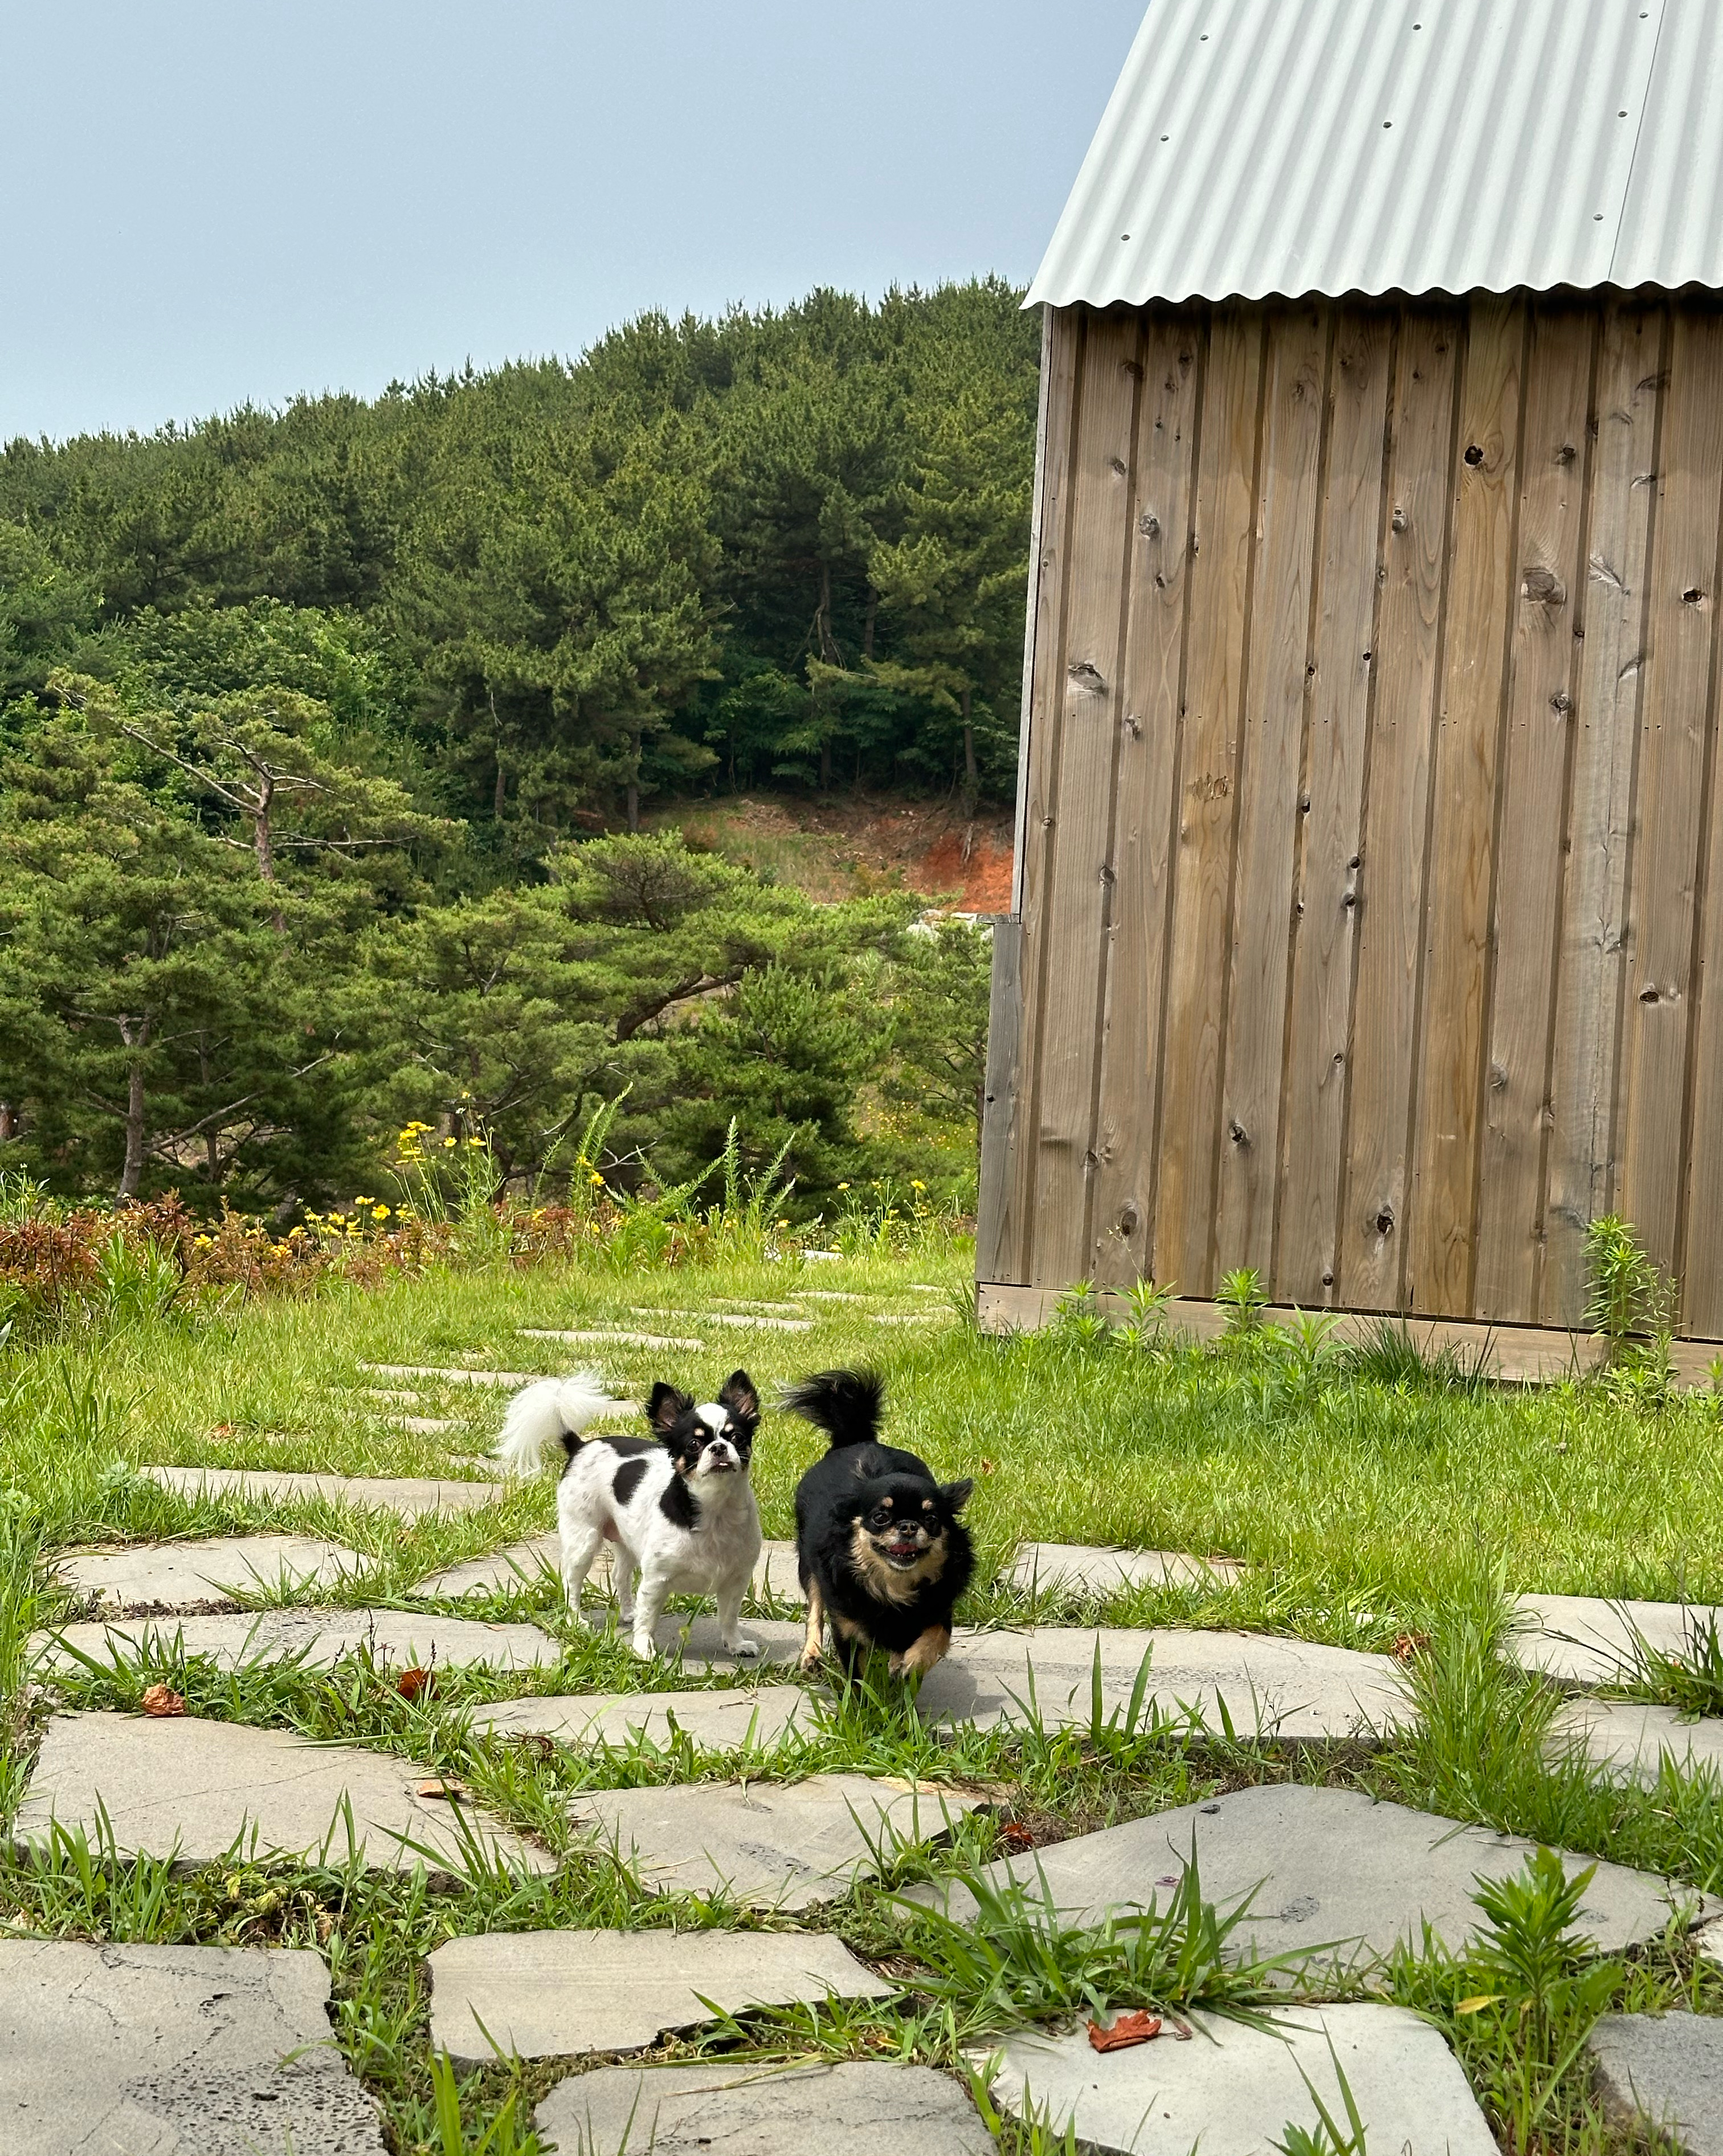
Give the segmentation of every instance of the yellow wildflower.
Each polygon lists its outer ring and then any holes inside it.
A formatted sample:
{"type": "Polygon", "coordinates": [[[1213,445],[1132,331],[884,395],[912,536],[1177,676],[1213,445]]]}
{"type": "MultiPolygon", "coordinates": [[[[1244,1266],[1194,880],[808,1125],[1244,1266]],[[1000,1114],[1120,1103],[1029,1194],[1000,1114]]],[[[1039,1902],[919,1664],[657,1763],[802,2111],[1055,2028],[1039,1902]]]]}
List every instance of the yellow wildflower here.
{"type": "Polygon", "coordinates": [[[378,1203],[373,1208],[373,1218],[378,1222],[389,1217],[390,1209],[385,1204],[378,1203]]]}

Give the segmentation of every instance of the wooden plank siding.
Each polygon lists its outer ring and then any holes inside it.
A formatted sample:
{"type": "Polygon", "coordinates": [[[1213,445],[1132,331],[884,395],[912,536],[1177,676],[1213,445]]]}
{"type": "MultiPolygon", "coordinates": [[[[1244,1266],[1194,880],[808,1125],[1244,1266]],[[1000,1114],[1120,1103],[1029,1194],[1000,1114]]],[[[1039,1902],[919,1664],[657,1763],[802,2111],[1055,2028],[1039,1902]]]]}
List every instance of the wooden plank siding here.
{"type": "Polygon", "coordinates": [[[1309,673],[1310,632],[1330,323],[1328,308],[1302,306],[1269,318],[1252,590],[1241,752],[1237,768],[1237,826],[1216,1214],[1216,1271],[1251,1265],[1266,1276],[1272,1264],[1294,877],[1298,840],[1300,757],[1309,673]]]}
{"type": "Polygon", "coordinates": [[[1354,994],[1338,1302],[1378,1312],[1402,1306],[1408,1215],[1433,730],[1437,707],[1462,325],[1449,315],[1410,310],[1398,325],[1390,429],[1387,530],[1384,532],[1381,600],[1372,661],[1376,688],[1360,864],[1357,970],[1354,994]]]}
{"type": "Polygon", "coordinates": [[[1575,674],[1595,324],[1591,310],[1540,305],[1532,312],[1521,455],[1514,611],[1492,931],[1494,973],[1484,1080],[1474,1309],[1479,1317],[1526,1323],[1537,1317],[1543,1245],[1542,1194],[1551,1042],[1575,674]]]}
{"type": "Polygon", "coordinates": [[[1144,324],[1136,463],[1137,481],[1129,585],[1124,701],[1110,863],[1114,879],[1103,1027],[1090,1276],[1106,1284],[1128,1285],[1149,1271],[1157,1187],[1155,1142],[1170,888],[1171,814],[1180,716],[1194,449],[1206,334],[1206,320],[1162,316],[1144,324]]]}
{"type": "Polygon", "coordinates": [[[1628,934],[1628,880],[1646,624],[1646,590],[1669,318],[1665,309],[1611,303],[1602,311],[1595,393],[1587,557],[1571,776],[1567,805],[1568,838],[1554,1031],[1541,1318],[1546,1324],[1578,1325],[1587,1307],[1586,1224],[1612,1209],[1615,1178],[1618,1056],[1628,934]]]}
{"type": "Polygon", "coordinates": [[[1259,311],[1235,305],[1217,310],[1211,324],[1197,458],[1187,591],[1186,680],[1174,805],[1175,832],[1157,1157],[1160,1170],[1152,1261],[1156,1277],[1207,1294],[1213,1278],[1213,1225],[1237,803],[1237,783],[1256,521],[1264,328],[1259,311]]]}
{"type": "Polygon", "coordinates": [[[1279,1235],[1272,1276],[1305,1304],[1335,1301],[1356,922],[1362,867],[1362,829],[1381,557],[1387,392],[1393,346],[1391,319],[1376,311],[1343,313],[1337,325],[1330,379],[1331,418],[1324,476],[1318,605],[1310,667],[1311,696],[1301,775],[1301,852],[1293,927],[1293,966],[1284,1082],[1287,1110],[1282,1160],[1279,1235]]]}
{"type": "Polygon", "coordinates": [[[1021,913],[1000,939],[990,1046],[978,1278],[1025,1313],[1078,1277],[1117,1291],[1150,1276],[1202,1303],[1231,1266],[1254,1266],[1272,1302],[1525,1330],[1534,1361],[1583,1322],[1587,1224],[1618,1209],[1682,1286],[1682,1335],[1723,1339],[1723,807],[1717,619],[1723,588],[1723,314],[1705,298],[1479,295],[1468,299],[1055,310],[1049,317],[1024,742],[1021,913]]]}

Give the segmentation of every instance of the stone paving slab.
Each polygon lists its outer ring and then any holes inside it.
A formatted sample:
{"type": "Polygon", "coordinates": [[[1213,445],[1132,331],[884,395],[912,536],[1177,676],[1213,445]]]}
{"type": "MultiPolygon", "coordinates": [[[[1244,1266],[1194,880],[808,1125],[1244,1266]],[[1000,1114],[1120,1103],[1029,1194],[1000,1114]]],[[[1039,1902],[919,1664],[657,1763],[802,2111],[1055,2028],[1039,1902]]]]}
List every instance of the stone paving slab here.
{"type": "Polygon", "coordinates": [[[723,1887],[745,1905],[799,1911],[846,1893],[858,1879],[875,1876],[877,1848],[938,1840],[975,1800],[933,1784],[916,1789],[898,1782],[839,1773],[795,1783],[705,1784],[579,1794],[570,1805],[574,1821],[630,1866],[649,1891],[707,1892],[723,1887]]]}
{"type": "Polygon", "coordinates": [[[753,1575],[753,1591],[761,1597],[769,1592],[779,1599],[801,1606],[805,1599],[799,1580],[796,1546],[793,1541],[772,1539],[764,1542],[753,1575]]]}
{"type": "Polygon", "coordinates": [[[421,1381],[437,1385],[514,1389],[538,1381],[541,1374],[460,1368],[392,1365],[363,1363],[357,1367],[370,1374],[397,1379],[421,1381]]]}
{"type": "MultiPolygon", "coordinates": [[[[803,1332],[811,1329],[815,1321],[805,1317],[789,1317],[765,1316],[743,1312],[707,1310],[699,1312],[696,1322],[728,1328],[756,1329],[803,1332]]],[[[660,1318],[663,1313],[643,1307],[631,1306],[631,1314],[648,1319],[660,1318]]]]}
{"type": "Polygon", "coordinates": [[[183,1466],[150,1464],[137,1470],[142,1476],[180,1496],[194,1500],[201,1496],[305,1502],[321,1499],[356,1507],[387,1510],[412,1519],[430,1512],[476,1511],[517,1494],[517,1487],[498,1482],[420,1478],[357,1477],[334,1474],[203,1466],[183,1466]]]}
{"type": "Polygon", "coordinates": [[[701,1352],[705,1343],[698,1338],[663,1335],[630,1330],[568,1328],[521,1328],[522,1337],[580,1344],[638,1346],[658,1349],[701,1352]]]}
{"type": "Polygon", "coordinates": [[[1714,1620],[1723,1625],[1723,1609],[1676,1603],[1609,1600],[1579,1596],[1528,1594],[1516,1598],[1520,1623],[1507,1640],[1505,1651],[1518,1664],[1582,1686],[1618,1681],[1633,1668],[1633,1636],[1636,1630],[1653,1649],[1677,1656],[1686,1650],[1693,1624],[1714,1620]]]}
{"type": "Polygon", "coordinates": [[[1112,1595],[1134,1588],[1172,1586],[1207,1588],[1230,1582],[1245,1569],[1238,1560],[1160,1551],[1033,1543],[1021,1545],[1006,1574],[1009,1583],[1027,1593],[1112,1595]]]}
{"type": "Polygon", "coordinates": [[[540,1735],[569,1743],[626,1745],[634,1734],[661,1746],[671,1738],[671,1720],[697,1744],[713,1750],[774,1746],[810,1705],[811,1696],[797,1686],[778,1685],[748,1690],[683,1691],[618,1695],[553,1696],[521,1698],[480,1707],[472,1712],[471,1727],[496,1736],[540,1735]]]}
{"type": "Polygon", "coordinates": [[[995,2145],[962,2087],[932,2069],[871,2061],[794,2066],[717,2061],[681,2067],[609,2067],[565,2079],[537,2108],[537,2133],[562,2156],[616,2156],[624,2150],[660,2156],[994,2156],[995,2145]]]}
{"type": "Polygon", "coordinates": [[[388,1754],[352,1745],[315,1743],[290,1732],[182,1716],[162,1719],[86,1712],[54,1715],[49,1723],[13,1833],[18,1845],[45,1844],[52,1819],[99,1843],[104,1810],[120,1852],[177,1857],[187,1867],[221,1860],[242,1836],[246,1851],[345,1861],[350,1845],[343,1803],[351,1804],[354,1842],[372,1869],[411,1870],[417,1863],[459,1876],[467,1867],[460,1820],[489,1856],[534,1873],[554,1871],[554,1859],[506,1831],[477,1809],[417,1794],[426,1770],[388,1754]],[[409,1839],[431,1850],[430,1856],[404,1845],[409,1839]]]}
{"type": "MultiPolygon", "coordinates": [[[[1285,1784],[1254,1786],[993,1863],[985,1875],[999,1886],[1015,1879],[1039,1899],[1044,1887],[1069,1922],[1098,1925],[1108,1910],[1167,1903],[1195,1847],[1203,1897],[1225,1911],[1251,1897],[1251,1909],[1232,1938],[1239,1954],[1302,1954],[1350,1964],[1388,1954],[1397,1939],[1419,1944],[1424,1923],[1458,1951],[1481,1921],[1472,1895],[1475,1878],[1519,1872],[1535,1843],[1371,1799],[1360,1791],[1285,1784]]],[[[1623,1866],[1599,1862],[1576,1920],[1602,1952],[1615,1953],[1661,1935],[1674,1914],[1692,1920],[1717,1910],[1719,1903],[1623,1866]]],[[[968,1922],[976,1907],[967,1889],[957,1885],[911,1889],[911,1898],[944,1904],[953,1916],[968,1922]]],[[[1592,1860],[1562,1852],[1570,1872],[1592,1860]]]]}
{"type": "Polygon", "coordinates": [[[1252,2029],[1210,2014],[1192,2015],[1193,2041],[1160,2040],[1106,2056],[1095,2054],[1083,2028],[1062,2036],[1028,2030],[1006,2041],[991,2092],[999,2107],[1016,2118],[1043,2113],[1057,2135],[1072,2127],[1080,2142],[1100,2151],[1159,2156],[1268,2156],[1293,2123],[1314,2132],[1320,2121],[1305,2075],[1339,2122],[1348,2118],[1335,2066],[1337,2058],[1364,2123],[1366,2146],[1401,2156],[1496,2156],[1497,2145],[1461,2069],[1438,2031],[1405,2009],[1371,2004],[1275,2010],[1273,2030],[1252,2029]]]}
{"type": "Polygon", "coordinates": [[[322,1668],[368,1647],[374,1658],[400,1667],[478,1666],[510,1670],[556,1666],[563,1658],[560,1644],[534,1625],[481,1621],[388,1609],[332,1609],[298,1606],[220,1615],[91,1620],[32,1635],[30,1645],[44,1669],[77,1667],[75,1650],[103,1662],[167,1655],[181,1642],[187,1656],[208,1656],[223,1668],[300,1658],[306,1667],[322,1668]]]}
{"type": "Polygon", "coordinates": [[[384,2156],[379,2110],[333,2046],[327,2011],[331,1981],[320,1955],[306,1950],[81,1943],[33,1939],[0,1941],[0,2145],[8,2156],[384,2156]]]}
{"type": "Polygon", "coordinates": [[[418,1435],[436,1435],[461,1426],[455,1420],[447,1418],[408,1415],[401,1418],[399,1426],[408,1434],[418,1435]]]}
{"type": "Polygon", "coordinates": [[[1237,1734],[1298,1743],[1358,1737],[1384,1730],[1408,1716],[1399,1666],[1391,1657],[1273,1636],[1216,1630],[1047,1627],[958,1634],[951,1654],[924,1680],[918,1702],[923,1715],[939,1722],[973,1721],[980,1727],[1025,1718],[1031,1697],[1047,1727],[1088,1723],[1091,1717],[1095,1656],[1099,1645],[1103,1709],[1108,1713],[1126,1709],[1145,1653],[1151,1656],[1144,1712],[1151,1700],[1170,1717],[1193,1707],[1206,1727],[1222,1732],[1228,1717],[1237,1734]]]}
{"type": "Polygon", "coordinates": [[[1674,2138],[1687,2156],[1723,2156],[1723,2019],[1684,2012],[1663,2015],[1606,2015],[1596,2024],[1588,2041],[1597,2093],[1608,2123],[1623,2130],[1657,2128],[1674,2138]]]}
{"type": "MultiPolygon", "coordinates": [[[[690,1675],[723,1674],[794,1664],[799,1658],[805,1638],[800,1622],[744,1616],[742,1628],[745,1635],[758,1643],[762,1651],[755,1657],[736,1656],[723,1648],[715,1615],[702,1613],[692,1617],[671,1614],[660,1619],[654,1635],[660,1657],[679,1661],[684,1672],[690,1675]]],[[[604,1609],[583,1609],[582,1618],[594,1630],[603,1631],[616,1624],[615,1604],[604,1609]]]]}
{"type": "Polygon", "coordinates": [[[296,1587],[332,1585],[364,1568],[366,1561],[344,1546],[299,1536],[261,1534],[63,1552],[54,1559],[54,1568],[65,1587],[107,1611],[152,1614],[202,1611],[233,1605],[235,1589],[246,1594],[277,1588],[285,1577],[296,1587]]]}
{"type": "Polygon", "coordinates": [[[1582,1746],[1592,1764],[1617,1779],[1651,1786],[1658,1782],[1663,1758],[1671,1758],[1679,1772],[1692,1774],[1707,1771],[1723,1779],[1723,1718],[1685,1719],[1671,1707],[1632,1701],[1605,1701],[1585,1697],[1569,1701],[1557,1714],[1550,1735],[1552,1753],[1575,1743],[1582,1746]]]}
{"type": "Polygon", "coordinates": [[[859,1292],[808,1289],[799,1291],[800,1299],[852,1304],[863,1303],[876,1299],[859,1292]]]}
{"type": "MultiPolygon", "coordinates": [[[[429,1576],[408,1590],[413,1598],[454,1599],[536,1584],[543,1568],[557,1572],[560,1548],[560,1535],[553,1532],[508,1545],[489,1554],[466,1560],[429,1576]]],[[[597,1584],[601,1568],[596,1565],[589,1584],[597,1584]]]]}
{"type": "Polygon", "coordinates": [[[430,1954],[432,2045],[465,2067],[490,2063],[497,2054],[527,2058],[639,2051],[652,2046],[664,2032],[692,2030],[725,2013],[825,1999],[889,1997],[898,1987],[877,1978],[836,1938],[798,1933],[587,1930],[493,1933],[452,1940],[430,1954]]]}

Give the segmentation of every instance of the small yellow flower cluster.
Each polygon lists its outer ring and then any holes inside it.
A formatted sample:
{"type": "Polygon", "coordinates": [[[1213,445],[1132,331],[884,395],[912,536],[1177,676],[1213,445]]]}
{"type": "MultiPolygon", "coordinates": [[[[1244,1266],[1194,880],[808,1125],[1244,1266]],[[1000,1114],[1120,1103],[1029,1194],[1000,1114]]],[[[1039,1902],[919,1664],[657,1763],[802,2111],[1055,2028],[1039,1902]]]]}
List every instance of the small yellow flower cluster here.
{"type": "Polygon", "coordinates": [[[422,1121],[414,1120],[406,1124],[398,1135],[397,1149],[399,1158],[404,1163],[422,1160],[424,1152],[423,1140],[432,1127],[422,1121]]]}

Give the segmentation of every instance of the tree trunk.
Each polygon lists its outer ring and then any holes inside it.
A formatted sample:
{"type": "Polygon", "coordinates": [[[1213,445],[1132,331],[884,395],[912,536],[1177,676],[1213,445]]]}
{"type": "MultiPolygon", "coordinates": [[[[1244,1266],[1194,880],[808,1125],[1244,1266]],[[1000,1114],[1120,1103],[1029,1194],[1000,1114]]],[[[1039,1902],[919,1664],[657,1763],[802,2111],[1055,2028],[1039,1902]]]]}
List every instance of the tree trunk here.
{"type": "Polygon", "coordinates": [[[506,806],[506,779],[500,720],[497,715],[493,690],[487,685],[486,698],[492,728],[492,735],[496,765],[493,796],[493,816],[498,822],[501,819],[506,806]]]}
{"type": "Polygon", "coordinates": [[[863,630],[862,654],[865,660],[871,662],[873,656],[878,594],[870,583],[863,630]]]}
{"type": "Polygon", "coordinates": [[[642,737],[636,732],[632,737],[632,760],[625,789],[626,828],[630,834],[638,833],[640,827],[640,792],[639,778],[642,747],[642,737]]]}
{"type": "Polygon", "coordinates": [[[960,693],[964,773],[964,802],[966,827],[961,856],[967,863],[973,849],[975,819],[980,791],[973,727],[970,688],[965,684],[960,693]]]}
{"type": "Polygon", "coordinates": [[[831,626],[831,578],[830,562],[821,561],[820,593],[815,620],[820,657],[826,664],[836,666],[841,664],[841,654],[836,644],[831,626]]]}
{"type": "Polygon", "coordinates": [[[124,1121],[125,1156],[116,1200],[122,1203],[135,1200],[140,1190],[145,1157],[146,1133],[146,1092],[141,1057],[149,1039],[150,1022],[147,1017],[136,1020],[122,1017],[119,1022],[122,1043],[133,1057],[127,1073],[127,1104],[124,1121]]]}
{"type": "Polygon", "coordinates": [[[18,1111],[10,1102],[0,1101],[0,1143],[14,1141],[18,1135],[18,1111]]]}
{"type": "MultiPolygon", "coordinates": [[[[252,812],[255,857],[261,880],[273,886],[275,881],[273,858],[270,819],[274,786],[272,778],[265,778],[260,783],[256,806],[252,812]]],[[[285,917],[278,904],[272,912],[272,926],[279,935],[286,933],[285,917]]]]}

